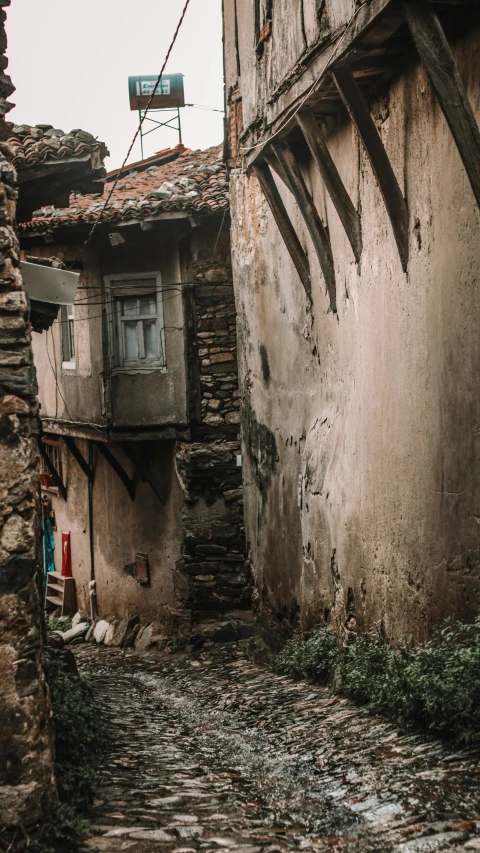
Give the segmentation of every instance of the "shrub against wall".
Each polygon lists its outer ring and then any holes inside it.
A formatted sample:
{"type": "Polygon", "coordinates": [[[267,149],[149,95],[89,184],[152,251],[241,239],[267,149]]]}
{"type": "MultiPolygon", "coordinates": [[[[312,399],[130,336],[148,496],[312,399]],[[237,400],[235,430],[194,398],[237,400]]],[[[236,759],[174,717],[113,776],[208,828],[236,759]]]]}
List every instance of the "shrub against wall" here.
{"type": "Polygon", "coordinates": [[[415,646],[405,640],[394,647],[389,645],[379,627],[369,634],[357,636],[345,649],[339,651],[332,631],[326,626],[321,627],[305,640],[297,637],[289,641],[273,663],[275,672],[330,685],[360,704],[366,704],[373,711],[393,718],[402,725],[414,725],[441,737],[452,738],[462,744],[480,743],[480,616],[472,625],[449,620],[435,633],[430,642],[415,646]]]}

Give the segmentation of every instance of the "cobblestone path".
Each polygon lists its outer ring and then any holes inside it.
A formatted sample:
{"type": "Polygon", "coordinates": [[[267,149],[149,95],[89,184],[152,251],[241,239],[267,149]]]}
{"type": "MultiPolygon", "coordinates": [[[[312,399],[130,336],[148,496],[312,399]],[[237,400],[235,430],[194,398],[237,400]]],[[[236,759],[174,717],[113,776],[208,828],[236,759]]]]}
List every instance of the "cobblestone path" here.
{"type": "Polygon", "coordinates": [[[223,647],[222,652],[172,659],[82,646],[77,658],[82,670],[89,673],[99,702],[110,717],[111,745],[104,758],[97,790],[90,836],[82,841],[81,851],[148,853],[155,851],[182,853],[280,853],[291,850],[420,853],[480,850],[480,771],[477,752],[455,752],[442,744],[411,733],[406,734],[323,689],[277,676],[247,660],[235,646],[223,647]]]}

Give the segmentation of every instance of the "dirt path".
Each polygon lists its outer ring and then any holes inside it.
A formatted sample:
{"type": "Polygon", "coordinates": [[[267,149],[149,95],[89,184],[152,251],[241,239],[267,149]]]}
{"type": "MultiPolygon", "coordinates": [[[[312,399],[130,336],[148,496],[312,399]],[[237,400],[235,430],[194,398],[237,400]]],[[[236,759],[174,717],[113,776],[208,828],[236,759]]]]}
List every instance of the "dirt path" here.
{"type": "Polygon", "coordinates": [[[480,771],[477,752],[456,753],[438,742],[403,733],[324,690],[273,675],[248,661],[233,645],[200,657],[172,660],[83,646],[77,657],[82,670],[90,674],[97,697],[110,716],[111,746],[103,761],[96,797],[91,834],[82,844],[81,851],[148,853],[155,851],[223,853],[273,853],[291,850],[420,853],[480,850],[480,771]]]}

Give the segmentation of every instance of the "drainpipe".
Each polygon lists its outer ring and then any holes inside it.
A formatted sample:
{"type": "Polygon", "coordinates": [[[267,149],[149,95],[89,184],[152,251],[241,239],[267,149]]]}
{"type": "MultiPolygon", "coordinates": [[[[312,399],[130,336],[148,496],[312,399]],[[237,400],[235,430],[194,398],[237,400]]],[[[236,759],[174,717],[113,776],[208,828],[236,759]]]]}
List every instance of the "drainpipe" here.
{"type": "Polygon", "coordinates": [[[92,621],[97,617],[97,603],[95,573],[94,544],[93,513],[93,482],[94,460],[94,449],[93,442],[89,441],[88,449],[89,451],[89,461],[90,475],[88,479],[88,509],[90,560],[90,573],[91,577],[89,585],[90,605],[90,613],[92,621]]]}

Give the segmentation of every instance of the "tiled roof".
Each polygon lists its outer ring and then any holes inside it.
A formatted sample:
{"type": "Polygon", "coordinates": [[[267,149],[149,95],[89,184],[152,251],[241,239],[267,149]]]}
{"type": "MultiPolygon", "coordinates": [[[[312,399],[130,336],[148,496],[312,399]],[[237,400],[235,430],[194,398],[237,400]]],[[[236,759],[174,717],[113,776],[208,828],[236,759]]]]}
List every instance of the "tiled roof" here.
{"type": "MultiPolygon", "coordinates": [[[[194,151],[180,147],[155,154],[155,159],[164,157],[169,162],[152,165],[141,171],[132,167],[119,181],[102,220],[109,223],[114,223],[149,218],[170,212],[213,213],[225,211],[229,206],[228,185],[225,167],[222,160],[222,146],[218,146],[202,151],[194,151]],[[177,156],[171,160],[177,150],[177,156]]],[[[117,169],[108,176],[103,198],[98,196],[71,194],[69,207],[64,209],[44,208],[35,212],[30,222],[20,224],[19,229],[28,232],[51,230],[59,228],[93,224],[102,211],[109,193],[112,179],[119,173],[117,169]]],[[[135,165],[141,168],[143,163],[135,165]]]]}
{"type": "Polygon", "coordinates": [[[104,143],[100,142],[91,134],[80,129],[75,129],[68,133],[48,125],[31,126],[27,125],[13,125],[7,141],[14,151],[13,162],[18,172],[36,165],[64,160],[78,159],[95,152],[99,153],[101,162],[108,155],[108,151],[104,143]]]}

